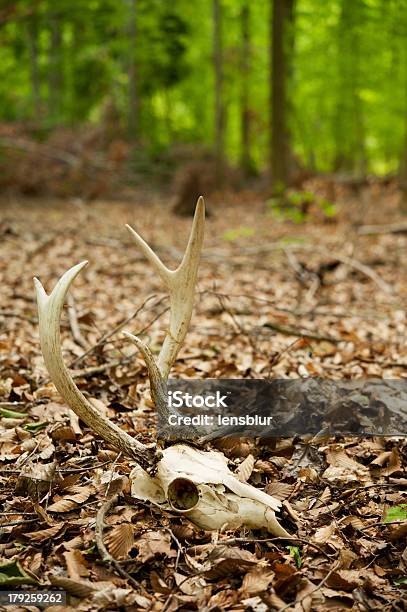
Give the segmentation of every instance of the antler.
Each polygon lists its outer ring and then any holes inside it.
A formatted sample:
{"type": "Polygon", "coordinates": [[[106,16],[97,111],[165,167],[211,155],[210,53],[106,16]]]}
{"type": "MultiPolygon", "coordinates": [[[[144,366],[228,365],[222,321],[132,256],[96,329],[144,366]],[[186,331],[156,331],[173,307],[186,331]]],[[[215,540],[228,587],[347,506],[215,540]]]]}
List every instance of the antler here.
{"type": "MultiPolygon", "coordinates": [[[[37,296],[41,348],[46,366],[51,378],[57,389],[66,402],[83,421],[106,441],[137,461],[145,469],[152,465],[153,449],[137,441],[100,413],[82,393],[75,384],[64,363],[61,349],[60,320],[62,309],[66,295],[73,281],[88,262],[84,261],[68,270],[61,278],[49,296],[38,279],[34,279],[37,296]]],[[[126,336],[137,345],[145,358],[150,380],[152,396],[158,412],[167,413],[166,382],[170,369],[184,340],[191,317],[199,259],[203,239],[204,203],[202,197],[198,201],[190,237],[184,257],[179,267],[174,271],[168,270],[139,235],[129,227],[144,252],[165,282],[170,294],[170,325],[157,364],[149,348],[137,337],[125,332],[126,336]]]]}
{"type": "Polygon", "coordinates": [[[82,269],[87,265],[88,261],[83,261],[70,269],[61,277],[51,294],[48,296],[38,278],[34,278],[36,291],[39,317],[39,327],[41,348],[46,367],[55,386],[66,402],[83,421],[106,441],[137,461],[147,469],[151,464],[152,450],[136,440],[99,412],[81,392],[75,384],[64,363],[62,355],[60,332],[60,318],[65,298],[71,284],[82,269]]]}
{"type": "MultiPolygon", "coordinates": [[[[171,368],[184,341],[190,321],[192,312],[197,275],[204,234],[205,207],[203,198],[199,197],[196,208],[188,244],[182,262],[176,270],[171,270],[166,267],[139,234],[127,224],[126,226],[145,255],[162,279],[170,295],[170,317],[169,326],[157,362],[157,366],[163,380],[167,380],[171,368]]],[[[145,348],[140,344],[140,340],[129,334],[125,334],[139,347],[148,363],[150,356],[145,355],[145,348]]]]}

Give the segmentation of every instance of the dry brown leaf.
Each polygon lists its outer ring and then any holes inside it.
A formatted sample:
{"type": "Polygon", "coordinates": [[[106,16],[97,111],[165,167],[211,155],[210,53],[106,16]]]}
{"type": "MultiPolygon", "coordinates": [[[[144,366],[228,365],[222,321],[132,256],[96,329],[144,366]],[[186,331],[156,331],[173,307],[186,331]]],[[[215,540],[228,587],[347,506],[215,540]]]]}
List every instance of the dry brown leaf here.
{"type": "Polygon", "coordinates": [[[300,586],[297,592],[296,597],[294,609],[295,612],[311,612],[313,608],[315,609],[317,605],[323,603],[323,599],[321,595],[315,590],[315,585],[311,581],[306,578],[303,578],[300,583],[300,586]]]}
{"type": "Polygon", "coordinates": [[[71,493],[56,501],[47,508],[48,511],[61,513],[68,512],[77,507],[78,505],[83,503],[88,500],[89,497],[94,494],[95,490],[94,486],[74,486],[67,490],[71,493]]]}
{"type": "Polygon", "coordinates": [[[128,557],[128,554],[134,543],[134,527],[129,523],[120,523],[122,524],[115,525],[105,537],[105,541],[109,551],[115,559],[124,559],[128,557]]]}
{"type": "Polygon", "coordinates": [[[171,592],[171,588],[166,585],[165,581],[154,571],[150,573],[150,582],[154,593],[160,593],[166,595],[167,595],[171,592]]]}
{"type": "Polygon", "coordinates": [[[341,548],[339,552],[339,557],[337,562],[338,564],[338,569],[349,569],[354,561],[359,557],[354,553],[354,552],[347,548],[341,548]]]}
{"type": "Polygon", "coordinates": [[[89,576],[89,571],[87,568],[87,564],[85,560],[81,551],[75,549],[73,550],[69,550],[63,553],[67,567],[68,577],[74,580],[89,576]]]}
{"type": "Polygon", "coordinates": [[[273,579],[274,573],[271,569],[263,567],[259,567],[252,570],[245,575],[240,589],[239,589],[243,597],[260,593],[266,591],[273,579]]]}
{"type": "Polygon", "coordinates": [[[223,559],[216,563],[210,570],[206,571],[204,575],[209,579],[220,579],[229,576],[239,574],[245,570],[255,565],[256,565],[256,561],[250,561],[242,559],[236,558],[226,558],[228,559],[223,559]]]}
{"type": "Polygon", "coordinates": [[[268,461],[261,460],[257,460],[255,464],[255,469],[261,473],[272,474],[276,473],[276,470],[274,466],[268,461]]]}
{"type": "Polygon", "coordinates": [[[169,533],[158,531],[148,531],[140,536],[134,543],[134,544],[138,551],[138,560],[145,562],[153,558],[157,555],[164,555],[169,556],[171,552],[171,538],[169,533]]]}
{"type": "Polygon", "coordinates": [[[47,464],[33,463],[26,464],[22,470],[16,484],[16,491],[18,495],[29,495],[32,499],[37,500],[41,498],[45,494],[51,491],[52,487],[56,485],[61,479],[56,469],[56,462],[52,462],[47,464]]]}
{"type": "Polygon", "coordinates": [[[395,446],[391,452],[387,460],[388,465],[384,467],[379,470],[381,476],[389,476],[396,472],[401,471],[401,462],[399,453],[397,448],[395,446]]]}
{"type": "Polygon", "coordinates": [[[66,577],[51,574],[49,577],[49,581],[50,581],[52,585],[59,587],[66,591],[75,597],[81,598],[85,598],[89,596],[93,593],[97,591],[97,585],[87,581],[74,580],[66,577]]]}
{"type": "Polygon", "coordinates": [[[249,454],[244,460],[238,467],[236,471],[236,475],[238,479],[242,482],[247,482],[249,479],[252,473],[255,461],[253,455],[249,454]]]}
{"type": "Polygon", "coordinates": [[[65,525],[65,523],[61,522],[48,528],[29,533],[23,535],[33,541],[34,541],[39,543],[53,538],[57,536],[61,532],[65,525]]]}
{"type": "Polygon", "coordinates": [[[265,488],[265,492],[270,495],[281,501],[287,499],[293,492],[295,488],[295,485],[286,483],[278,482],[272,482],[267,484],[265,488]]]}
{"type": "Polygon", "coordinates": [[[208,589],[205,579],[201,576],[193,576],[189,578],[174,571],[174,576],[175,582],[181,592],[187,595],[192,595],[199,598],[203,596],[205,592],[209,592],[210,588],[208,589]]]}
{"type": "Polygon", "coordinates": [[[333,449],[328,450],[326,457],[327,462],[330,466],[354,473],[359,476],[368,476],[369,472],[368,468],[349,457],[343,449],[333,449]]]}
{"type": "Polygon", "coordinates": [[[74,442],[76,441],[76,435],[74,431],[71,426],[60,424],[54,429],[49,433],[53,441],[74,442]]]}
{"type": "Polygon", "coordinates": [[[317,543],[325,543],[329,541],[334,534],[336,529],[335,525],[332,522],[330,525],[323,527],[319,528],[315,533],[312,538],[313,541],[317,543]]]}
{"type": "Polygon", "coordinates": [[[222,558],[225,559],[237,559],[251,562],[256,560],[256,556],[251,552],[236,546],[230,546],[224,545],[220,542],[209,554],[209,559],[213,560],[222,558]]]}
{"type": "Polygon", "coordinates": [[[342,525],[349,525],[349,524],[356,530],[363,530],[363,529],[366,525],[366,523],[362,521],[359,517],[355,516],[348,516],[343,520],[341,522],[342,525]]]}
{"type": "Polygon", "coordinates": [[[105,495],[108,498],[121,493],[128,482],[128,478],[125,476],[109,470],[103,473],[100,479],[100,484],[98,488],[98,491],[105,495]]]}

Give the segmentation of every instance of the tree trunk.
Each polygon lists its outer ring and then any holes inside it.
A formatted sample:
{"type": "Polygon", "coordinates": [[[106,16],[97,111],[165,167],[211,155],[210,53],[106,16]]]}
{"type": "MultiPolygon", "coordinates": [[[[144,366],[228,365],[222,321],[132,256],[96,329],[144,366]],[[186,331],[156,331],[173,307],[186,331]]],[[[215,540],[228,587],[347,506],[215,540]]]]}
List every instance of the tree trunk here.
{"type": "Polygon", "coordinates": [[[363,23],[365,18],[363,4],[360,0],[354,0],[352,4],[346,0],[342,0],[342,4],[337,33],[338,45],[338,58],[337,62],[339,73],[339,88],[335,122],[335,132],[336,152],[334,165],[336,170],[348,172],[355,171],[364,176],[367,170],[367,162],[365,130],[363,104],[359,91],[360,85],[360,36],[358,26],[363,23]]]}
{"type": "Polygon", "coordinates": [[[407,112],[406,114],[405,128],[404,141],[404,146],[400,163],[399,180],[401,192],[401,199],[399,207],[402,214],[407,214],[407,112]]]}
{"type": "Polygon", "coordinates": [[[252,176],[255,172],[254,164],[251,155],[251,122],[249,102],[250,59],[251,53],[250,26],[250,9],[249,0],[243,0],[243,3],[240,16],[241,24],[241,36],[242,40],[241,51],[241,166],[246,177],[252,176]]]}
{"type": "Polygon", "coordinates": [[[270,99],[271,117],[271,168],[272,190],[274,194],[279,195],[283,194],[289,182],[291,151],[291,147],[287,108],[288,104],[287,85],[291,70],[291,59],[293,47],[293,26],[294,0],[273,0],[271,15],[271,34],[270,89],[271,95],[270,99]]]}
{"type": "Polygon", "coordinates": [[[48,103],[50,116],[54,122],[59,122],[61,118],[60,116],[62,108],[63,73],[62,50],[62,26],[60,18],[57,11],[52,11],[49,16],[50,38],[50,42],[48,60],[49,69],[48,90],[48,103]]]}
{"type": "Polygon", "coordinates": [[[37,17],[34,12],[27,20],[27,34],[30,63],[30,70],[31,92],[33,111],[36,119],[40,118],[41,110],[41,103],[40,84],[39,69],[38,54],[39,56],[38,43],[38,24],[37,17]]]}
{"type": "Polygon", "coordinates": [[[215,147],[216,169],[216,181],[218,185],[222,184],[224,171],[224,116],[223,93],[223,62],[222,39],[222,29],[221,0],[213,0],[213,56],[215,79],[215,147]]]}
{"type": "Polygon", "coordinates": [[[138,135],[139,127],[139,101],[137,85],[137,67],[135,53],[137,46],[137,0],[127,0],[129,5],[129,12],[128,31],[129,45],[128,82],[128,135],[130,140],[136,140],[138,135]]]}

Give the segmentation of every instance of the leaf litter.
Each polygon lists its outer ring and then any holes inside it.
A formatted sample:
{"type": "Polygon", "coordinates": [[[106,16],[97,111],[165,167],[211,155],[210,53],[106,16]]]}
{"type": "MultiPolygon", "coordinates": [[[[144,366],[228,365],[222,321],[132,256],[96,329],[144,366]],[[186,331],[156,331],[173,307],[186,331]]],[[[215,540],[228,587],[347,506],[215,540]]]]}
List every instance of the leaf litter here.
{"type": "MultiPolygon", "coordinates": [[[[74,286],[74,305],[82,337],[90,353],[72,339],[67,309],[62,324],[65,359],[72,363],[76,384],[111,419],[146,443],[153,442],[155,421],[143,359],[114,330],[134,312],[132,332],[142,332],[153,348],[161,344],[166,306],[161,285],[122,230],[126,221],[135,225],[169,264],[177,262],[189,221],[174,219],[157,195],[151,205],[143,193],[135,203],[101,201],[80,207],[81,223],[69,203],[46,202],[47,213],[35,202],[15,202],[6,216],[14,231],[2,237],[0,272],[3,290],[0,312],[1,377],[0,382],[0,580],[7,589],[14,584],[55,585],[68,591],[71,609],[179,609],[278,610],[290,605],[293,610],[360,609],[402,610],[407,580],[406,515],[406,443],[404,438],[331,438],[311,440],[304,455],[304,441],[290,438],[259,443],[249,439],[214,441],[213,446],[226,454],[235,476],[282,501],[281,521],[294,539],[270,538],[266,531],[203,532],[184,519],[131,497],[127,479],[135,464],[108,448],[64,405],[49,379],[40,354],[32,278],[35,273],[49,288],[66,268],[87,257],[92,264],[74,286]],[[106,516],[104,538],[109,553],[125,571],[123,575],[102,561],[95,543],[96,512],[106,500],[118,494],[118,501],[106,516]],[[141,585],[136,588],[125,574],[141,585]]],[[[254,231],[231,242],[223,237],[236,227],[236,202],[230,202],[211,218],[208,226],[195,309],[186,342],[171,375],[182,377],[282,378],[312,375],[335,379],[407,378],[407,337],[405,256],[407,236],[353,236],[349,219],[298,226],[270,218],[259,203],[244,209],[245,224],[254,231]],[[323,277],[317,289],[297,280],[293,260],[323,277]],[[345,263],[353,257],[376,272],[373,276],[345,263]],[[329,252],[344,255],[338,265],[330,266],[329,252]],[[292,250],[288,259],[283,248],[271,248],[279,242],[292,250]]]]}

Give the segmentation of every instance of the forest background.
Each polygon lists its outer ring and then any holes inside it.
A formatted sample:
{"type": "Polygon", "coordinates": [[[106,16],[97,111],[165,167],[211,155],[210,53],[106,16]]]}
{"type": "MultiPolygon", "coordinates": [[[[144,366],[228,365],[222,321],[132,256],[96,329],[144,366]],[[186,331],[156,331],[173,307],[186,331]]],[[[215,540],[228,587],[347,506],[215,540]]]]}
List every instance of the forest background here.
{"type": "Polygon", "coordinates": [[[263,175],[272,194],[283,192],[289,184],[299,186],[312,174],[335,174],[344,180],[363,180],[369,175],[399,177],[402,190],[407,182],[407,0],[253,0],[162,1],[158,0],[57,0],[2,0],[0,13],[0,152],[3,169],[2,187],[16,187],[29,195],[49,190],[63,196],[81,188],[84,195],[95,196],[108,190],[107,170],[131,184],[158,178],[166,182],[183,168],[195,185],[191,190],[208,192],[226,183],[240,188],[247,179],[263,175]],[[200,169],[190,167],[193,160],[203,164],[200,169]],[[91,178],[92,189],[82,187],[91,178]]]}

